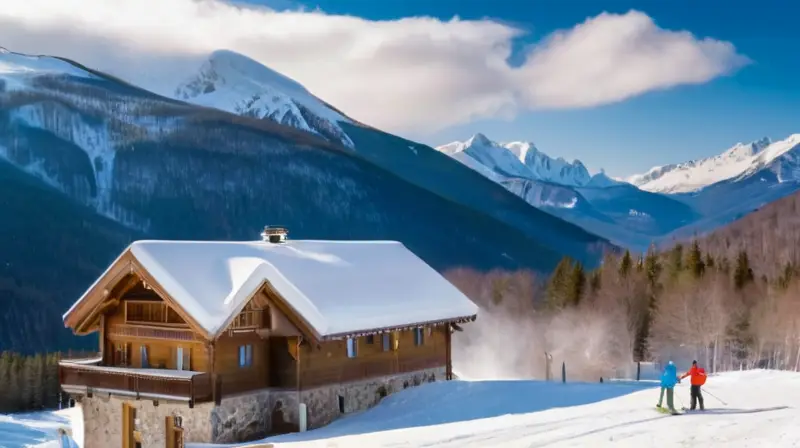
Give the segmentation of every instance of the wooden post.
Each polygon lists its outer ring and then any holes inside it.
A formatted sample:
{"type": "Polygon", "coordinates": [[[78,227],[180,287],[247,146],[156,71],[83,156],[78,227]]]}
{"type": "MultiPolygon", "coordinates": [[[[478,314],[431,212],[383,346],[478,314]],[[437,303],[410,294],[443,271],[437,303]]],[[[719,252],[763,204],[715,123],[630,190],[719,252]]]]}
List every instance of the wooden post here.
{"type": "Polygon", "coordinates": [[[566,383],[566,373],[565,362],[562,362],[562,383],[566,383]]]}
{"type": "Polygon", "coordinates": [[[451,346],[452,340],[451,329],[451,325],[448,323],[445,328],[446,348],[446,380],[452,380],[453,375],[452,368],[452,350],[451,346]]]}
{"type": "Polygon", "coordinates": [[[168,416],[165,418],[166,444],[166,448],[175,448],[174,422],[174,418],[172,416],[168,416]]]}
{"type": "Polygon", "coordinates": [[[105,314],[100,314],[100,320],[99,327],[100,325],[99,338],[99,349],[100,353],[101,361],[100,365],[105,365],[105,326],[106,328],[105,321],[105,314]]]}

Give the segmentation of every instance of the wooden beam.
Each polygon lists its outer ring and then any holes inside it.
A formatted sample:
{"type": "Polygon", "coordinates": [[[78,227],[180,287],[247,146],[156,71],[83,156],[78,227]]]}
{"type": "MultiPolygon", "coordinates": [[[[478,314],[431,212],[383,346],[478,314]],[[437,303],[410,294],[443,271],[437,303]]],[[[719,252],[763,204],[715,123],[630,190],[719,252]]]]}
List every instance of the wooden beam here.
{"type": "Polygon", "coordinates": [[[119,302],[119,298],[113,298],[110,300],[106,300],[97,304],[90,313],[84,316],[74,328],[73,332],[76,334],[83,335],[90,333],[90,329],[98,322],[99,315],[105,312],[108,308],[118,306],[119,302]]]}
{"type": "Polygon", "coordinates": [[[117,258],[107,270],[81,298],[66,315],[64,319],[64,323],[66,327],[74,329],[81,320],[83,320],[87,311],[92,309],[100,302],[104,301],[110,294],[108,287],[109,284],[116,284],[126,276],[131,273],[131,267],[129,262],[131,258],[130,250],[126,250],[117,258]]]}
{"type": "Polygon", "coordinates": [[[270,300],[270,304],[274,306],[305,336],[306,336],[310,343],[318,344],[321,342],[321,338],[312,328],[305,319],[301,316],[285,301],[281,295],[274,290],[268,282],[265,282],[263,289],[269,298],[270,300]]]}

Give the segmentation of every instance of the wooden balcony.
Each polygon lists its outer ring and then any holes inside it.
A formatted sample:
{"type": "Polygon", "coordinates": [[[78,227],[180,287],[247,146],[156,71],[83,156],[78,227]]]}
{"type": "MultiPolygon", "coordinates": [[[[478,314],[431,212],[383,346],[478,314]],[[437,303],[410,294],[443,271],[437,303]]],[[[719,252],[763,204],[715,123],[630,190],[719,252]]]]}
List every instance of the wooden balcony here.
{"type": "Polygon", "coordinates": [[[139,325],[116,324],[110,326],[107,331],[107,335],[142,339],[153,339],[177,341],[203,341],[203,339],[192,330],[188,329],[172,328],[166,328],[153,326],[139,325]]]}
{"type": "Polygon", "coordinates": [[[105,393],[129,396],[138,399],[142,399],[186,401],[191,407],[195,403],[209,402],[213,400],[213,386],[210,375],[206,373],[182,372],[168,370],[160,371],[156,369],[133,369],[61,362],[59,366],[59,380],[62,387],[67,393],[84,393],[88,395],[95,393],[105,393]]]}

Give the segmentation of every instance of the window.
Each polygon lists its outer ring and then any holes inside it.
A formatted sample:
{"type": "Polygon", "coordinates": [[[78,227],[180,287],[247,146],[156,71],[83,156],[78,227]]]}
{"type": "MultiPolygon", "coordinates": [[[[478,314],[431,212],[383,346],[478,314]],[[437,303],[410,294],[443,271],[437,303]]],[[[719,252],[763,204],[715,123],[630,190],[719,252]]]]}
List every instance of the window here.
{"type": "Polygon", "coordinates": [[[147,346],[141,344],[140,349],[141,368],[149,368],[149,362],[148,357],[147,346]]]}
{"type": "Polygon", "coordinates": [[[366,344],[374,344],[374,335],[369,335],[367,336],[366,337],[366,344]]]}
{"type": "Polygon", "coordinates": [[[414,331],[414,343],[416,346],[420,346],[424,344],[424,333],[423,328],[416,328],[414,331]]]}
{"type": "Polygon", "coordinates": [[[347,341],[347,354],[348,358],[355,358],[357,355],[357,339],[353,338],[348,338],[347,341]]]}
{"type": "Polygon", "coordinates": [[[245,345],[243,346],[239,346],[239,368],[248,367],[252,365],[252,345],[245,345]]]}
{"type": "Polygon", "coordinates": [[[176,359],[176,370],[183,370],[183,350],[182,346],[177,348],[176,359]]]}
{"type": "Polygon", "coordinates": [[[115,350],[115,366],[128,366],[128,362],[130,347],[130,345],[126,343],[117,343],[115,350]]]}
{"type": "Polygon", "coordinates": [[[389,333],[383,333],[382,336],[382,348],[384,352],[386,351],[390,351],[391,349],[391,334],[389,333]]]}

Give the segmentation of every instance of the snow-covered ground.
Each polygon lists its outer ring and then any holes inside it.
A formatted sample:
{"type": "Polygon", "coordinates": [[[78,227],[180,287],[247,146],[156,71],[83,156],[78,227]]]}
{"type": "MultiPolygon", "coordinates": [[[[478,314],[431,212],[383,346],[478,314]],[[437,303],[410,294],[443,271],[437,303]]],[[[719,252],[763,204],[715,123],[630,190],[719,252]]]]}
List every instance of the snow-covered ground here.
{"type": "MultiPolygon", "coordinates": [[[[416,447],[557,447],[600,446],[633,447],[699,445],[707,447],[800,447],[800,410],[792,406],[800,401],[800,373],[768,371],[730,372],[709,378],[705,396],[707,411],[678,416],[663,415],[654,409],[658,396],[657,382],[549,383],[534,381],[456,381],[428,384],[393,395],[371,410],[345,418],[317,430],[267,439],[275,448],[416,447]]],[[[6,441],[4,430],[13,434],[31,433],[30,440],[40,440],[59,426],[48,421],[54,413],[41,413],[45,418],[13,419],[17,426],[0,429],[0,440],[6,441]]],[[[676,406],[688,405],[689,389],[686,383],[676,388],[676,406]]],[[[14,445],[0,445],[4,447],[24,446],[28,441],[19,437],[14,445]]],[[[73,430],[79,440],[81,430],[76,426],[73,430]]],[[[211,445],[190,444],[193,448],[206,447],[211,445]]]]}
{"type": "Polygon", "coordinates": [[[57,440],[59,427],[71,431],[73,440],[83,447],[83,434],[82,413],[79,407],[57,411],[41,412],[7,415],[0,415],[0,448],[17,448],[33,446],[40,448],[61,448],[57,440]]]}

